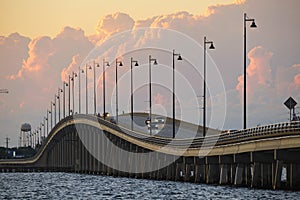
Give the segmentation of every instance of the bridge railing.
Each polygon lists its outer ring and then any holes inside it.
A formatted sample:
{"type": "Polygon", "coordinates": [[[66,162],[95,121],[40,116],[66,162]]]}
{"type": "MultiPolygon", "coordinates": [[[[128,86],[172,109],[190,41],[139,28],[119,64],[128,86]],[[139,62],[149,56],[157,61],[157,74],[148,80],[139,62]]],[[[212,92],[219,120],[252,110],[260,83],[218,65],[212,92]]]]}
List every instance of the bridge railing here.
{"type": "MultiPolygon", "coordinates": [[[[262,126],[255,127],[243,130],[240,130],[227,134],[208,136],[204,138],[202,137],[183,139],[176,139],[158,136],[151,136],[147,135],[146,138],[144,133],[140,133],[112,123],[101,118],[97,118],[99,122],[122,133],[141,141],[158,145],[164,146],[170,144],[173,146],[186,148],[187,145],[191,148],[198,148],[202,146],[220,145],[233,143],[252,140],[255,139],[275,137],[294,134],[300,134],[300,121],[296,122],[291,122],[279,123],[270,125],[262,126]]],[[[95,120],[96,118],[93,116],[87,116],[91,119],[95,120]]]]}
{"type": "MultiPolygon", "coordinates": [[[[104,120],[102,117],[98,117],[94,115],[77,114],[72,116],[69,116],[59,122],[53,129],[54,130],[59,127],[68,122],[72,119],[81,118],[85,118],[89,120],[96,121],[101,124],[117,131],[137,140],[161,146],[170,145],[180,148],[196,148],[210,146],[214,145],[215,146],[234,143],[259,139],[282,136],[294,134],[300,134],[300,121],[294,122],[287,122],[250,128],[243,130],[239,130],[229,133],[225,133],[218,135],[214,135],[203,137],[190,138],[180,139],[157,136],[151,136],[144,133],[133,131],[127,127],[123,127],[117,124],[112,123],[108,120],[104,120]]],[[[49,139],[49,136],[43,145],[46,145],[49,139]]],[[[54,134],[52,130],[50,134],[54,134]]]]}
{"type": "Polygon", "coordinates": [[[243,130],[234,131],[234,132],[227,134],[222,134],[219,141],[220,145],[222,143],[228,142],[227,143],[231,141],[231,143],[236,142],[244,141],[254,139],[270,137],[275,137],[288,135],[295,134],[300,134],[300,121],[295,121],[297,122],[288,122],[280,123],[269,125],[255,127],[243,130]]]}

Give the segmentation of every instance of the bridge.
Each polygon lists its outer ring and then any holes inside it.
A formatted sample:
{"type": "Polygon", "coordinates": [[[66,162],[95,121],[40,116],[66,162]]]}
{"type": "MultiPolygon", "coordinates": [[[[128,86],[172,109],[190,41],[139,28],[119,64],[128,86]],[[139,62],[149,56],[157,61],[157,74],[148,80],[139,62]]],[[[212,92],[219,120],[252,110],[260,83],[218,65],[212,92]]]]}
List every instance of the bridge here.
{"type": "MultiPolygon", "coordinates": [[[[161,180],[182,181],[198,183],[243,186],[257,188],[300,190],[300,121],[274,124],[239,130],[227,133],[222,133],[216,130],[208,129],[206,137],[199,136],[199,130],[203,129],[197,126],[197,131],[193,137],[186,136],[173,138],[157,134],[150,135],[145,131],[130,128],[121,122],[117,124],[96,115],[75,114],[66,117],[55,125],[40,147],[38,152],[33,158],[21,159],[9,159],[0,161],[0,172],[55,171],[106,175],[161,180]]],[[[192,125],[176,120],[177,135],[188,133],[192,125]]],[[[172,123],[172,119],[167,119],[160,129],[161,134],[172,123]]],[[[135,122],[137,126],[148,117],[141,115],[135,122]]]]}

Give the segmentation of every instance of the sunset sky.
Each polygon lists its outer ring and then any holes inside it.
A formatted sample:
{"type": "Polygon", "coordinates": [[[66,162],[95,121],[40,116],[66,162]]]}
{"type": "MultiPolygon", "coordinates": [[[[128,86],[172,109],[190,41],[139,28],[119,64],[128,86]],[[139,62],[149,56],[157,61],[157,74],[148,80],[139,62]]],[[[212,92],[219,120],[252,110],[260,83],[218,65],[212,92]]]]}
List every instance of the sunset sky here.
{"type": "MultiPolygon", "coordinates": [[[[154,0],[150,1],[132,0],[116,0],[106,1],[102,0],[72,1],[47,0],[43,1],[37,0],[20,1],[16,0],[1,0],[0,5],[0,88],[9,88],[10,94],[0,94],[0,146],[4,146],[4,137],[11,137],[10,146],[16,146],[21,124],[27,122],[35,129],[42,121],[50,104],[62,83],[72,71],[78,71],[78,67],[84,68],[87,59],[98,46],[100,53],[95,58],[101,61],[106,57],[111,63],[117,56],[121,56],[128,67],[128,59],[125,54],[136,48],[158,47],[169,50],[176,49],[186,58],[191,58],[196,55],[196,70],[202,71],[202,49],[187,48],[178,40],[171,40],[177,37],[175,33],[166,32],[158,30],[135,32],[141,28],[161,28],[177,31],[199,46],[203,44],[204,35],[215,42],[216,50],[208,52],[209,56],[208,66],[215,65],[221,76],[221,82],[209,71],[208,78],[212,84],[224,84],[225,91],[215,94],[216,100],[215,108],[220,109],[222,97],[226,96],[226,115],[224,127],[214,127],[228,129],[238,129],[242,127],[243,55],[243,13],[247,12],[248,16],[255,19],[258,29],[247,28],[247,47],[248,125],[252,127],[257,125],[288,121],[289,113],[282,103],[291,95],[300,104],[300,15],[298,10],[300,6],[300,1],[296,0],[185,0],[154,0]],[[128,30],[129,39],[119,43],[112,39],[116,35],[128,30]]],[[[154,102],[166,107],[167,113],[170,106],[170,97],[158,89],[154,93],[154,102]]],[[[97,109],[102,112],[101,102],[102,78],[99,71],[97,77],[97,85],[99,96],[97,109]]],[[[114,70],[108,70],[107,83],[108,91],[114,89],[114,70]]],[[[145,112],[145,99],[142,99],[143,91],[136,97],[141,103],[136,105],[137,110],[145,112]]],[[[192,77],[192,71],[180,71],[180,67],[187,67],[187,62],[178,65],[179,73],[192,77]]],[[[197,108],[188,100],[180,105],[190,110],[197,108]]],[[[190,78],[190,84],[196,87],[201,80],[190,78]]],[[[160,58],[160,63],[167,65],[170,59],[160,58]]],[[[122,68],[120,72],[120,77],[126,73],[127,68],[122,68]]],[[[127,105],[121,103],[120,110],[127,110],[127,105]]],[[[178,90],[185,85],[178,80],[178,90]]],[[[92,88],[92,77],[89,77],[89,88],[92,88]]],[[[199,96],[202,91],[200,87],[196,92],[199,96]]],[[[154,71],[154,77],[159,77],[159,73],[154,71]]],[[[140,54],[133,55],[140,59],[140,54]]],[[[300,113],[299,106],[295,112],[300,113]]],[[[121,93],[127,90],[121,88],[121,93]]]]}

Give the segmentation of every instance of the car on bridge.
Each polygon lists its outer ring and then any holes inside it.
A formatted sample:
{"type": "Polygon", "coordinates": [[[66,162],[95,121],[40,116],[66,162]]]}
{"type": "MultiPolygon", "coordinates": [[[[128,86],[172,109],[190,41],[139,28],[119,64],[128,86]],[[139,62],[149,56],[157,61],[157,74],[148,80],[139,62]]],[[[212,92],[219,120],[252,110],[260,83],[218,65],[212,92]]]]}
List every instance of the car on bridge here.
{"type": "Polygon", "coordinates": [[[158,116],[154,118],[154,122],[161,124],[165,123],[165,118],[166,117],[158,116]]]}

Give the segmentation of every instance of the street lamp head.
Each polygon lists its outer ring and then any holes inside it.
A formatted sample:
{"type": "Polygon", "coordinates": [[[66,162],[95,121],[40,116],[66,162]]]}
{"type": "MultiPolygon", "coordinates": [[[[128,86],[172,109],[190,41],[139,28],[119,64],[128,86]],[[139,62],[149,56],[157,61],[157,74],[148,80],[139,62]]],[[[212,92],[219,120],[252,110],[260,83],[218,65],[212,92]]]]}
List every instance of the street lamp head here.
{"type": "Polygon", "coordinates": [[[134,66],[137,66],[135,67],[139,66],[137,61],[136,61],[134,66]]]}
{"type": "Polygon", "coordinates": [[[215,48],[213,44],[212,42],[209,48],[210,49],[215,49],[215,48]]]}
{"type": "Polygon", "coordinates": [[[107,62],[106,61],[106,66],[109,67],[111,65],[107,62]]]}
{"type": "Polygon", "coordinates": [[[181,56],[182,55],[179,55],[177,60],[183,60],[181,56]]]}
{"type": "Polygon", "coordinates": [[[257,28],[257,25],[256,25],[254,20],[253,20],[250,26],[250,28],[257,28]]]}
{"type": "Polygon", "coordinates": [[[96,67],[100,67],[101,66],[97,63],[96,67]]]}
{"type": "Polygon", "coordinates": [[[74,73],[74,77],[77,77],[77,73],[74,73]]]}
{"type": "Polygon", "coordinates": [[[153,64],[156,65],[158,65],[157,60],[155,59],[153,64]]]}
{"type": "Polygon", "coordinates": [[[120,60],[119,65],[119,66],[123,66],[123,64],[120,60]]]}
{"type": "Polygon", "coordinates": [[[91,65],[90,64],[89,69],[92,69],[91,65]]]}

